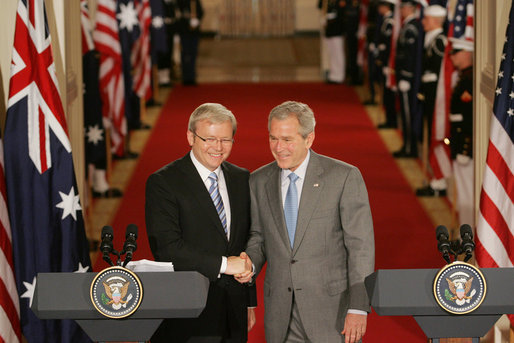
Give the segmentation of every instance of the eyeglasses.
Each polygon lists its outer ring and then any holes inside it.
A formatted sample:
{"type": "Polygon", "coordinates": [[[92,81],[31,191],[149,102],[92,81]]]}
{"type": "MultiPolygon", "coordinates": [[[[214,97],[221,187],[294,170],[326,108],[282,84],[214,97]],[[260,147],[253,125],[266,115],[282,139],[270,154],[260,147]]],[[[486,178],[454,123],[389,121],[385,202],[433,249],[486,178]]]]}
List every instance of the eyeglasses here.
{"type": "Polygon", "coordinates": [[[224,146],[229,146],[233,144],[234,140],[232,137],[232,139],[222,138],[224,139],[212,138],[213,137],[204,138],[198,135],[194,132],[192,132],[194,136],[198,137],[200,139],[207,144],[211,146],[216,146],[218,143],[219,142],[224,146]]]}

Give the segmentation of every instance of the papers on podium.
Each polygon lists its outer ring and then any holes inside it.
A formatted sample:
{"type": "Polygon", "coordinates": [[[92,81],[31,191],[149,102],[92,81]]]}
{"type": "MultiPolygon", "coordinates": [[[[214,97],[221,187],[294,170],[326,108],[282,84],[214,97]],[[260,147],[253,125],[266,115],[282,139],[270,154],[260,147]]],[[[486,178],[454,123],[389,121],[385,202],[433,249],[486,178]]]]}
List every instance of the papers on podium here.
{"type": "Polygon", "coordinates": [[[134,272],[174,272],[173,262],[160,262],[144,259],[140,260],[127,262],[126,268],[134,272]]]}

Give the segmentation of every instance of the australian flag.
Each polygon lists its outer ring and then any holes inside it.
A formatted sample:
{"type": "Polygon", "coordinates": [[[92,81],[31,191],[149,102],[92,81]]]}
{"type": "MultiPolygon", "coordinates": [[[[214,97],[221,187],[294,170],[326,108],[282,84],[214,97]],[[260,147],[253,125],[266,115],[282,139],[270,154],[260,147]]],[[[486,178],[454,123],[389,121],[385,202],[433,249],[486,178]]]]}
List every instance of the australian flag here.
{"type": "Polygon", "coordinates": [[[119,37],[121,46],[122,54],[123,75],[125,84],[125,114],[129,129],[137,129],[141,127],[140,114],[140,104],[139,99],[133,90],[131,55],[132,47],[139,36],[140,32],[140,27],[134,0],[117,0],[117,11],[116,16],[118,20],[119,32],[119,37]]]}
{"type": "Polygon", "coordinates": [[[152,64],[157,64],[157,57],[159,53],[164,53],[169,50],[168,43],[168,39],[167,35],[166,26],[164,22],[164,6],[162,0],[150,0],[150,4],[152,17],[151,31],[151,48],[152,64]]]}
{"type": "Polygon", "coordinates": [[[72,320],[39,320],[30,309],[39,272],[85,272],[90,270],[90,261],[78,191],[75,179],[71,150],[63,107],[59,94],[46,15],[43,0],[20,0],[18,4],[12,60],[8,105],[5,129],[5,173],[9,213],[11,224],[14,261],[17,289],[20,296],[20,311],[22,331],[28,342],[87,342],[91,341],[72,320]]]}

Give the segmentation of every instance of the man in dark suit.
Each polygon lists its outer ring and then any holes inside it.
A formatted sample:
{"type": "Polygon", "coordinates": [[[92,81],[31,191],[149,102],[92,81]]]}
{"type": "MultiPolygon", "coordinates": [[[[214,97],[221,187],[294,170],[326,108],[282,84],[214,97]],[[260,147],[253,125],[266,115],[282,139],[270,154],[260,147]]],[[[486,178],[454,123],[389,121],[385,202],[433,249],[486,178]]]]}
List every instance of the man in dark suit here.
{"type": "MultiPolygon", "coordinates": [[[[246,252],[253,262],[257,274],[268,261],[264,285],[265,325],[266,342],[270,343],[315,342],[342,342],[351,343],[359,341],[366,331],[367,313],[371,310],[363,279],[374,271],[374,239],[372,219],[365,183],[358,169],[354,166],[316,153],[310,149],[314,140],[315,119],[312,110],[306,105],[298,102],[288,101],[271,110],[268,121],[270,149],[276,161],[264,166],[252,173],[250,180],[252,218],[251,233],[246,252]]],[[[245,283],[245,274],[237,279],[245,283]]]]}
{"type": "Polygon", "coordinates": [[[172,319],[164,321],[152,338],[151,342],[247,342],[247,332],[255,321],[254,311],[246,308],[256,306],[255,288],[238,283],[233,276],[252,267],[245,259],[239,257],[247,242],[250,224],[249,172],[225,161],[231,152],[237,124],[233,113],[220,104],[207,103],[198,107],[190,116],[187,138],[192,149],[187,155],[163,167],[148,178],[146,186],[146,224],[150,246],[156,261],[172,261],[176,271],[198,271],[209,279],[210,283],[206,307],[199,317],[194,319],[172,319]]]}

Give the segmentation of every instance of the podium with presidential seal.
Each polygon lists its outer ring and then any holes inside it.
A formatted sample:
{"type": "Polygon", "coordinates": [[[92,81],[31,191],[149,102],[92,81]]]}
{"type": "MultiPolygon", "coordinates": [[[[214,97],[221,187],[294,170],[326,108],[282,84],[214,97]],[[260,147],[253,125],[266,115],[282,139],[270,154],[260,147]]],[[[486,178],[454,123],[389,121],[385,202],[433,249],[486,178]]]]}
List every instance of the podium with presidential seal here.
{"type": "Polygon", "coordinates": [[[367,291],[371,301],[371,305],[378,315],[385,316],[412,316],[426,335],[434,343],[438,343],[440,338],[471,338],[474,343],[478,343],[480,338],[484,336],[502,315],[514,313],[514,268],[487,268],[481,269],[466,262],[471,256],[471,251],[467,251],[465,261],[458,261],[457,256],[463,251],[459,248],[463,245],[448,242],[443,230],[438,228],[439,248],[448,264],[441,269],[412,269],[378,270],[366,278],[365,282],[367,291]],[[453,254],[455,258],[452,263],[447,255],[453,254]]]}
{"type": "Polygon", "coordinates": [[[97,273],[38,273],[31,309],[41,319],[74,319],[91,339],[98,342],[130,341],[147,342],[165,318],[194,318],[199,316],[206,305],[209,282],[206,277],[197,272],[191,271],[173,272],[172,262],[157,262],[144,260],[132,261],[132,256],[137,247],[137,226],[129,224],[123,249],[119,252],[113,249],[112,238],[113,229],[107,226],[102,229],[102,243],[100,247],[103,257],[111,266],[97,273]],[[115,255],[117,259],[116,264],[111,260],[110,255],[115,255]],[[125,253],[125,260],[120,259],[125,253]]]}

